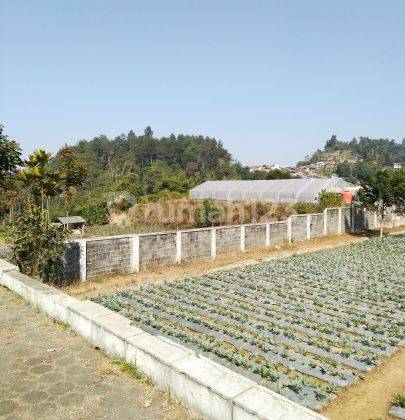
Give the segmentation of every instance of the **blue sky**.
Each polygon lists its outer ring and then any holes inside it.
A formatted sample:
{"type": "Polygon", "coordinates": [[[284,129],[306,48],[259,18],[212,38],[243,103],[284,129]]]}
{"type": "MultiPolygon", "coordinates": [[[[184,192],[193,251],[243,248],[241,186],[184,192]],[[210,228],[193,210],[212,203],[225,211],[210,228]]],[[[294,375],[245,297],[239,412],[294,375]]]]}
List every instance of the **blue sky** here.
{"type": "Polygon", "coordinates": [[[292,164],[323,144],[333,132],[343,139],[362,136],[402,139],[405,135],[405,0],[358,0],[354,1],[294,0],[239,0],[84,1],[37,1],[1,0],[0,5],[0,122],[6,126],[6,132],[21,143],[26,154],[39,146],[56,152],[61,145],[103,134],[113,136],[133,130],[140,135],[148,124],[158,136],[176,133],[203,134],[221,139],[234,156],[243,163],[273,163],[292,164]]]}

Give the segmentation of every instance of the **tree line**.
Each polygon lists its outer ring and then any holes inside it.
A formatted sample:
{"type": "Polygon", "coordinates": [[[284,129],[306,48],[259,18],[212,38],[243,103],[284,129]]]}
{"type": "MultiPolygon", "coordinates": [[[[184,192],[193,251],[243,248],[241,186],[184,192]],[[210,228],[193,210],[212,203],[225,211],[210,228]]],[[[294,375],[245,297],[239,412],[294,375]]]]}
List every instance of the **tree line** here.
{"type": "Polygon", "coordinates": [[[405,164],[405,137],[400,143],[392,139],[374,139],[367,137],[354,138],[350,141],[339,141],[336,135],[332,135],[330,139],[326,142],[323,149],[319,149],[310,156],[307,156],[304,160],[297,163],[297,166],[323,161],[333,156],[333,152],[340,152],[344,160],[336,165],[336,174],[350,182],[355,183],[364,181],[380,168],[385,167],[392,167],[394,163],[405,164]],[[350,158],[357,158],[357,162],[353,163],[349,163],[350,158]]]}

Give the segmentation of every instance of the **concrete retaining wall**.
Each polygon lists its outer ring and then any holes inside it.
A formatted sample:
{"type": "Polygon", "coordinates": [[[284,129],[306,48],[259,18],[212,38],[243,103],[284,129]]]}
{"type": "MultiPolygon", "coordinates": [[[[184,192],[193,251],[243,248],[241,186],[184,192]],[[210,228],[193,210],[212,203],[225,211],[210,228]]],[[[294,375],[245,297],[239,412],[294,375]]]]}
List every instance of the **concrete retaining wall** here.
{"type": "MultiPolygon", "coordinates": [[[[366,211],[360,206],[351,207],[329,208],[323,213],[307,215],[292,215],[286,221],[185,230],[174,232],[163,232],[84,239],[76,241],[70,241],[70,247],[66,255],[66,267],[63,280],[72,280],[80,277],[83,281],[87,278],[119,272],[136,272],[142,269],[159,268],[187,261],[215,258],[219,255],[229,254],[238,251],[244,251],[292,242],[302,241],[327,235],[336,234],[369,228],[378,228],[378,223],[374,213],[366,211]]],[[[405,223],[405,217],[392,216],[386,226],[397,226],[405,223]]]]}
{"type": "Polygon", "coordinates": [[[301,406],[245,377],[161,336],[150,334],[130,324],[130,320],[102,306],[90,301],[80,301],[18,272],[18,268],[0,259],[0,283],[24,298],[34,306],[43,311],[53,318],[69,325],[72,330],[112,357],[122,359],[135,365],[159,387],[169,393],[171,397],[184,404],[195,414],[204,418],[216,420],[268,419],[281,418],[285,419],[320,420],[325,418],[314,412],[301,406]]]}

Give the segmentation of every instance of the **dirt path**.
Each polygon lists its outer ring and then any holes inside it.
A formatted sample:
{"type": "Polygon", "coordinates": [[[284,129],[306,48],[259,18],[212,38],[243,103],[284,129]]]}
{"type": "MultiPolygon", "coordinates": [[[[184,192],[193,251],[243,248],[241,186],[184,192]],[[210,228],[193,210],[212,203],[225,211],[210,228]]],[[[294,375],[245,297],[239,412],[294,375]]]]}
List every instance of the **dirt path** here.
{"type": "Polygon", "coordinates": [[[393,418],[387,414],[391,403],[397,393],[405,394],[405,347],[402,347],[393,357],[385,358],[383,365],[376,368],[365,376],[364,380],[342,391],[338,398],[327,406],[321,413],[333,420],[358,420],[381,419],[388,419],[393,418]]]}

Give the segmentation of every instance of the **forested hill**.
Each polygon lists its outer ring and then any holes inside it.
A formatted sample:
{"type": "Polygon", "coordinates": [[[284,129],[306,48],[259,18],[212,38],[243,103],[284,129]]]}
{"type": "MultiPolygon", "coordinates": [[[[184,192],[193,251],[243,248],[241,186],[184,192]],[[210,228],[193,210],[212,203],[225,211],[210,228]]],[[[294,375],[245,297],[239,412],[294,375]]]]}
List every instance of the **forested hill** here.
{"type": "Polygon", "coordinates": [[[349,158],[354,157],[360,159],[370,164],[381,166],[390,166],[395,163],[405,163],[405,137],[401,143],[391,139],[374,139],[367,137],[354,138],[350,141],[342,141],[338,140],[335,134],[326,143],[323,150],[319,149],[310,156],[307,156],[304,161],[297,163],[298,166],[303,164],[312,163],[325,160],[332,155],[341,155],[340,160],[343,162],[345,158],[349,158]]]}
{"type": "Polygon", "coordinates": [[[131,130],[127,135],[123,134],[111,140],[102,134],[89,141],[84,140],[80,141],[74,146],[78,157],[89,169],[89,179],[85,189],[95,198],[100,198],[109,192],[120,191],[127,191],[137,198],[147,195],[151,197],[161,195],[173,193],[185,193],[195,185],[207,179],[239,178],[243,177],[247,169],[232,160],[231,154],[223,147],[222,143],[214,138],[190,135],[172,135],[168,137],[155,138],[152,129],[148,126],[142,135],[137,135],[131,130]]]}

